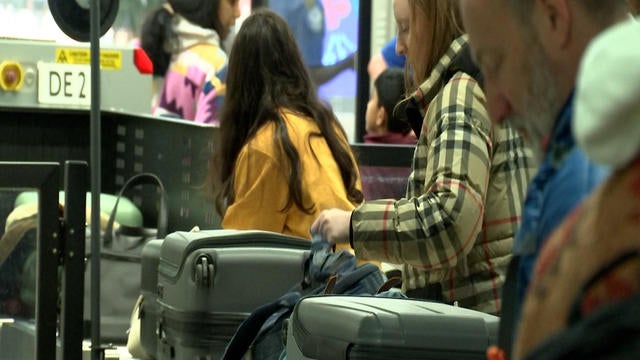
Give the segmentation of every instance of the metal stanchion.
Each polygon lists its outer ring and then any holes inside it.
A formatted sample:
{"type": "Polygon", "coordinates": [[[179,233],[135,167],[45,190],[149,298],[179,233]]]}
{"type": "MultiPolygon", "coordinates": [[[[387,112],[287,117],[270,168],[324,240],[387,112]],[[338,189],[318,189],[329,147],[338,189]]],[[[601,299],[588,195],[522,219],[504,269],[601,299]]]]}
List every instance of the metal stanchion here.
{"type": "Polygon", "coordinates": [[[90,7],[90,14],[91,86],[90,135],[90,168],[91,190],[91,270],[91,335],[92,345],[91,356],[92,360],[102,360],[105,356],[100,337],[100,250],[100,203],[101,181],[101,147],[100,78],[100,0],[91,0],[90,7]]]}

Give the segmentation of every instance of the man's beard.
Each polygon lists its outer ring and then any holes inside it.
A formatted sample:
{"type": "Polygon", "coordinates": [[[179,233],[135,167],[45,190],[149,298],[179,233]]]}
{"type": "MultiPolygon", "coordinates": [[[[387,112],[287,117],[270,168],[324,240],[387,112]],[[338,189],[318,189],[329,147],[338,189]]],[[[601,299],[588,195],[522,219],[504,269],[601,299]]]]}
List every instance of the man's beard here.
{"type": "Polygon", "coordinates": [[[521,114],[509,116],[506,120],[521,133],[531,148],[536,159],[540,163],[544,159],[548,140],[562,105],[556,80],[551,70],[551,65],[542,48],[536,39],[531,46],[532,51],[523,70],[524,77],[528,79],[528,87],[523,100],[523,108],[520,110],[521,114]]]}

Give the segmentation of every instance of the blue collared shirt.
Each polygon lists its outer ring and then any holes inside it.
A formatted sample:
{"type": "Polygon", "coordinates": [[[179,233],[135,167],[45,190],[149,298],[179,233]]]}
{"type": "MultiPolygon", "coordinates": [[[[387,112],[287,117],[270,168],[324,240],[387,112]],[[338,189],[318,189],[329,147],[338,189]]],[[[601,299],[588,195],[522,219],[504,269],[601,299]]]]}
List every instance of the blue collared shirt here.
{"type": "Polygon", "coordinates": [[[520,263],[518,273],[518,292],[515,312],[518,318],[526,290],[533,274],[534,264],[545,241],[552,232],[572,210],[586,198],[609,174],[609,170],[590,161],[581,149],[576,145],[572,130],[573,104],[573,95],[571,95],[562,110],[555,123],[544,160],[529,187],[522,214],[522,221],[514,241],[514,255],[520,256],[520,263]]]}

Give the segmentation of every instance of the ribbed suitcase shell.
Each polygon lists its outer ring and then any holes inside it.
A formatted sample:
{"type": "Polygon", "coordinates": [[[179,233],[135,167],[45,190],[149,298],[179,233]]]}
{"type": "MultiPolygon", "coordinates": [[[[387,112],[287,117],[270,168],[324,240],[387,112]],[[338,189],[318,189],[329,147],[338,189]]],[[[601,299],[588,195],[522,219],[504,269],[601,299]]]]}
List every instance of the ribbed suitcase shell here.
{"type": "Polygon", "coordinates": [[[499,317],[449,305],[419,300],[376,297],[344,296],[320,296],[302,299],[296,306],[288,323],[286,352],[287,360],[394,359],[449,360],[486,359],[486,349],[491,344],[496,344],[499,317]]]}
{"type": "Polygon", "coordinates": [[[211,230],[196,232],[178,232],[168,235],[161,246],[158,268],[157,302],[158,306],[157,359],[194,359],[198,358],[215,359],[222,355],[226,345],[238,326],[255,308],[280,296],[302,280],[304,275],[304,263],[309,256],[310,240],[269,232],[259,231],[211,230]]]}

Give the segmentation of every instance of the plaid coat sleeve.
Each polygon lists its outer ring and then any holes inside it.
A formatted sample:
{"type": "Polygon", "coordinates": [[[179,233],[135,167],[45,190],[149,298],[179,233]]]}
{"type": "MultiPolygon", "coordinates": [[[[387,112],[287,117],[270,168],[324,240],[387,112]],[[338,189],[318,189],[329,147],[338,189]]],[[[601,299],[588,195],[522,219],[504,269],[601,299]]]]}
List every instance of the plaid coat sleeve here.
{"type": "Polygon", "coordinates": [[[480,93],[477,83],[468,77],[449,82],[430,104],[423,123],[423,130],[414,157],[413,172],[409,181],[407,198],[398,200],[378,200],[366,202],[355,210],[352,216],[353,242],[356,254],[364,258],[396,263],[406,263],[417,269],[429,271],[428,282],[440,281],[447,270],[456,266],[466,271],[465,257],[474,245],[476,239],[482,228],[485,198],[488,184],[491,162],[490,123],[482,106],[484,97],[480,93]]]}

